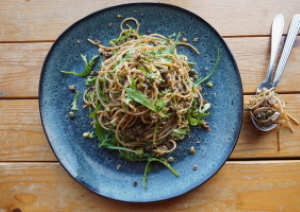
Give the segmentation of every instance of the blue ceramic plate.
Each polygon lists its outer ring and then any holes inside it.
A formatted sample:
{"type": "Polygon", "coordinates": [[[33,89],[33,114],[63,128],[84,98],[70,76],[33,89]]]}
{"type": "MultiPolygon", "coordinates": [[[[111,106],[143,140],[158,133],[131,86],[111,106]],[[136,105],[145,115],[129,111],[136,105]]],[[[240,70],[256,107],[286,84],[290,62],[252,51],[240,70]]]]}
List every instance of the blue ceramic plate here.
{"type": "MultiPolygon", "coordinates": [[[[59,161],[74,179],[92,191],[103,196],[118,200],[133,202],[148,202],[168,199],[185,193],[202,184],[214,175],[221,167],[234,149],[240,130],[242,118],[243,95],[241,81],[238,69],[233,56],[223,39],[213,27],[200,17],[184,9],[175,6],[157,3],[134,3],[111,7],[96,12],[78,21],[71,26],[56,40],[46,58],[42,70],[39,88],[39,99],[40,111],[45,132],[52,148],[59,161]],[[148,177],[146,189],[142,185],[143,172],[145,166],[145,162],[127,162],[119,158],[117,152],[97,147],[97,140],[91,140],[83,138],[83,132],[92,131],[88,109],[81,109],[75,112],[76,118],[71,120],[68,115],[74,94],[68,90],[68,85],[75,84],[81,93],[85,90],[84,79],[78,76],[62,74],[60,70],[82,72],[84,65],[79,54],[84,54],[89,58],[98,54],[96,47],[87,42],[88,38],[97,39],[107,44],[110,39],[118,37],[120,30],[119,26],[122,20],[128,17],[135,17],[141,25],[140,32],[145,34],[149,29],[152,34],[156,32],[167,36],[174,33],[182,32],[191,44],[193,44],[202,54],[197,56],[190,48],[177,49],[196,63],[195,69],[199,72],[199,76],[205,76],[214,65],[217,57],[217,49],[220,49],[221,59],[217,70],[211,79],[214,83],[213,89],[203,86],[203,95],[213,105],[206,120],[210,123],[211,130],[207,131],[203,129],[192,129],[189,137],[179,142],[176,152],[172,155],[175,159],[171,166],[180,174],[179,179],[160,164],[154,164],[148,177]],[[197,152],[194,156],[190,155],[188,149],[193,145],[197,152]],[[193,165],[197,165],[198,170],[193,170],[193,165]],[[199,42],[193,42],[193,38],[198,38],[199,42]],[[137,186],[132,185],[137,181],[137,186]],[[117,17],[122,14],[122,18],[117,17]]],[[[83,105],[81,97],[78,104],[83,105]]]]}

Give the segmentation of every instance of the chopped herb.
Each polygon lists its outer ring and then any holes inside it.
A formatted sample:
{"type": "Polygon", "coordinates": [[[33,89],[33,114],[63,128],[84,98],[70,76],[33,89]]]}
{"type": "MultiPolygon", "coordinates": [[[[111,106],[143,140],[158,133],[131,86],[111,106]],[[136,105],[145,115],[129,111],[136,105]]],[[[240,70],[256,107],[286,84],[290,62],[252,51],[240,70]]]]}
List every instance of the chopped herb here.
{"type": "Polygon", "coordinates": [[[210,88],[214,87],[213,86],[213,82],[211,81],[210,81],[206,83],[206,86],[210,88]]]}
{"type": "Polygon", "coordinates": [[[71,103],[72,107],[71,110],[78,110],[77,103],[78,97],[80,92],[76,92],[76,95],[75,93],[74,98],[72,104],[71,103]]]}
{"type": "Polygon", "coordinates": [[[184,139],[184,138],[188,131],[186,130],[188,129],[173,129],[171,133],[171,136],[177,139],[181,139],[180,140],[184,139]]]}
{"type": "Polygon", "coordinates": [[[192,67],[197,63],[193,62],[187,62],[187,63],[189,67],[192,67]]]}
{"type": "Polygon", "coordinates": [[[93,139],[95,137],[95,133],[93,132],[91,133],[89,133],[88,137],[89,139],[93,139]]]}
{"type": "Polygon", "coordinates": [[[163,79],[157,76],[153,73],[148,73],[144,75],[146,76],[144,77],[152,79],[157,79],[161,81],[165,81],[163,79]]]}
{"type": "Polygon", "coordinates": [[[170,89],[166,89],[166,90],[160,92],[161,94],[165,94],[171,91],[170,89]]]}

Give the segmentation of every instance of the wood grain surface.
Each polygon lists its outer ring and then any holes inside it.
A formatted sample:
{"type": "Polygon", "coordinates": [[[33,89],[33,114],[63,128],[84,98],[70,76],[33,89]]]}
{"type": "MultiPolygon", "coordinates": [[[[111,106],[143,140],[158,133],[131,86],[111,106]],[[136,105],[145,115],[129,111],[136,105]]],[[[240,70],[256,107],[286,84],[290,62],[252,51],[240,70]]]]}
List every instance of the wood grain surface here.
{"type": "MultiPolygon", "coordinates": [[[[5,212],[19,209],[24,212],[35,211],[51,212],[56,211],[65,211],[80,212],[85,211],[134,212],[143,211],[148,212],[163,211],[220,211],[224,212],[241,211],[300,211],[299,199],[300,179],[299,171],[300,169],[300,161],[271,161],[249,162],[227,162],[214,177],[201,186],[184,195],[168,200],[152,203],[146,203],[142,204],[121,202],[105,198],[97,195],[89,191],[78,183],[74,181],[58,163],[0,163],[0,194],[5,194],[0,197],[0,211],[5,212]]],[[[124,191],[124,196],[125,194],[130,191],[124,191]]],[[[137,186],[142,186],[140,182],[137,186]]]]}
{"type": "MultiPolygon", "coordinates": [[[[0,3],[0,27],[0,41],[37,41],[54,40],[68,27],[76,21],[95,11],[111,6],[121,4],[135,2],[134,0],[120,0],[100,1],[88,0],[84,1],[76,0],[57,0],[51,1],[41,0],[37,1],[29,0],[2,0],[0,3]]],[[[288,2],[279,0],[268,0],[264,1],[256,0],[251,1],[243,0],[214,1],[208,0],[197,1],[165,0],[159,1],[146,1],[153,2],[166,3],[179,6],[187,9],[199,15],[207,21],[220,32],[221,36],[261,36],[270,35],[270,27],[275,16],[280,12],[284,15],[286,23],[291,21],[293,14],[299,12],[300,5],[298,0],[289,0],[288,2]]],[[[284,32],[286,34],[289,24],[286,24],[284,32]]],[[[143,0],[138,2],[144,2],[143,0]]]]}
{"type": "MultiPolygon", "coordinates": [[[[0,157],[0,161],[56,161],[55,155],[54,156],[45,136],[41,123],[38,105],[38,100],[32,99],[26,100],[0,100],[0,157]]],[[[230,158],[231,159],[269,158],[300,157],[300,144],[299,140],[300,136],[300,125],[293,125],[295,130],[294,132],[290,132],[290,130],[286,128],[282,129],[281,150],[278,151],[277,135],[276,130],[264,133],[256,129],[250,120],[248,112],[244,112],[244,117],[241,132],[236,146],[230,158]]],[[[283,94],[278,97],[287,102],[289,113],[300,121],[300,115],[298,111],[300,110],[300,94],[283,94]]],[[[251,95],[245,95],[245,101],[246,105],[251,95]]]]}
{"type": "MultiPolygon", "coordinates": [[[[249,118],[249,114],[245,111],[240,135],[236,146],[229,159],[216,175],[203,185],[182,196],[160,202],[140,204],[115,201],[95,194],[83,187],[67,174],[57,160],[46,138],[41,122],[38,104],[38,87],[41,70],[45,57],[53,43],[62,32],[76,21],[95,11],[118,4],[136,2],[132,0],[103,0],[99,1],[89,0],[84,1],[74,0],[0,0],[0,171],[0,212],[12,212],[53,211],[57,212],[106,211],[115,212],[164,211],[244,211],[300,211],[300,126],[293,125],[295,131],[291,132],[287,129],[282,130],[281,150],[278,151],[276,131],[264,133],[256,129],[249,118]]],[[[300,13],[300,0],[252,0],[230,0],[226,1],[208,0],[161,0],[149,1],[175,5],[185,8],[199,15],[211,24],[224,38],[235,57],[242,79],[245,105],[255,92],[257,85],[266,77],[270,56],[270,35],[273,18],[280,13],[284,14],[285,25],[279,51],[281,53],[290,22],[294,14],[300,13]]],[[[287,102],[289,113],[300,121],[300,36],[298,36],[281,80],[276,88],[280,98],[287,102]]]]}
{"type": "MultiPolygon", "coordinates": [[[[37,98],[38,94],[38,89],[39,79],[43,62],[53,42],[29,43],[0,43],[0,62],[1,66],[0,85],[0,98],[37,98]]],[[[244,94],[254,93],[258,84],[264,80],[266,76],[269,64],[270,50],[270,37],[252,37],[250,38],[227,38],[225,39],[233,53],[236,60],[242,78],[244,94]]],[[[300,92],[300,86],[298,86],[300,79],[300,37],[297,38],[290,56],[282,78],[275,90],[280,93],[289,93],[300,92]]],[[[283,36],[279,53],[282,51],[282,46],[285,40],[283,36]]]]}

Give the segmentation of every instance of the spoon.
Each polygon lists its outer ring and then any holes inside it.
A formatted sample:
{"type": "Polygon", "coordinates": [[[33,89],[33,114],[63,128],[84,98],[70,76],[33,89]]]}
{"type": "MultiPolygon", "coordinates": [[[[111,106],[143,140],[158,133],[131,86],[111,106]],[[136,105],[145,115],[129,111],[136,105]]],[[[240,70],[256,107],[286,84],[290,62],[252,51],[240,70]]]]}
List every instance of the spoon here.
{"type": "MultiPolygon", "coordinates": [[[[268,89],[273,88],[271,87],[276,87],[282,75],[292,48],[294,44],[296,38],[300,27],[300,14],[294,15],[291,23],[289,29],[286,40],[280,60],[276,70],[274,78],[273,83],[271,81],[274,64],[276,57],[277,52],[284,26],[284,17],[280,14],[274,18],[272,25],[272,30],[271,51],[271,55],[269,69],[267,77],[258,87],[256,93],[259,93],[262,89],[264,87],[268,89]]],[[[278,124],[273,124],[265,126],[259,124],[252,118],[254,125],[260,130],[264,131],[268,131],[274,129],[278,124]]]]}

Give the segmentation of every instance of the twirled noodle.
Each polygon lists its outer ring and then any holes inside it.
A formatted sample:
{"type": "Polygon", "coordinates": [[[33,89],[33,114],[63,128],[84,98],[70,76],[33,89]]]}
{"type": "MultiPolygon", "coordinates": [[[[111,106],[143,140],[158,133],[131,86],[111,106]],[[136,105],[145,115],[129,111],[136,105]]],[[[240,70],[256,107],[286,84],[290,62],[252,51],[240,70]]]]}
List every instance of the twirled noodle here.
{"type": "Polygon", "coordinates": [[[177,54],[175,45],[186,45],[192,48],[198,54],[198,50],[190,44],[182,43],[177,43],[174,39],[168,38],[160,34],[142,35],[138,35],[139,24],[135,18],[128,18],[123,21],[121,25],[121,32],[119,37],[126,36],[121,42],[109,42],[114,46],[105,46],[96,41],[88,40],[99,48],[99,52],[104,55],[101,67],[97,77],[95,85],[89,87],[86,91],[84,97],[85,104],[95,109],[97,108],[96,118],[104,129],[114,132],[118,141],[118,145],[127,148],[134,150],[141,147],[147,152],[157,155],[163,155],[171,152],[176,149],[176,142],[179,138],[173,135],[174,129],[179,130],[189,131],[189,122],[187,116],[188,111],[193,105],[200,109],[203,107],[204,101],[201,95],[201,87],[193,87],[193,79],[190,74],[191,69],[186,56],[177,54]],[[130,89],[141,94],[149,100],[150,104],[160,109],[155,110],[144,105],[142,101],[137,100],[138,97],[132,97],[126,89],[130,89]],[[134,30],[128,25],[124,26],[126,21],[133,21],[137,24],[134,30]],[[160,108],[158,101],[163,106],[160,108]]]}
{"type": "Polygon", "coordinates": [[[294,118],[287,113],[286,108],[287,108],[285,102],[279,99],[274,91],[274,88],[269,89],[263,88],[261,92],[250,99],[250,104],[246,108],[246,110],[250,111],[250,115],[257,123],[261,125],[266,126],[274,124],[278,124],[278,149],[280,149],[280,130],[282,127],[286,127],[293,131],[294,131],[292,126],[290,122],[290,119],[297,124],[300,123],[294,118]]]}

